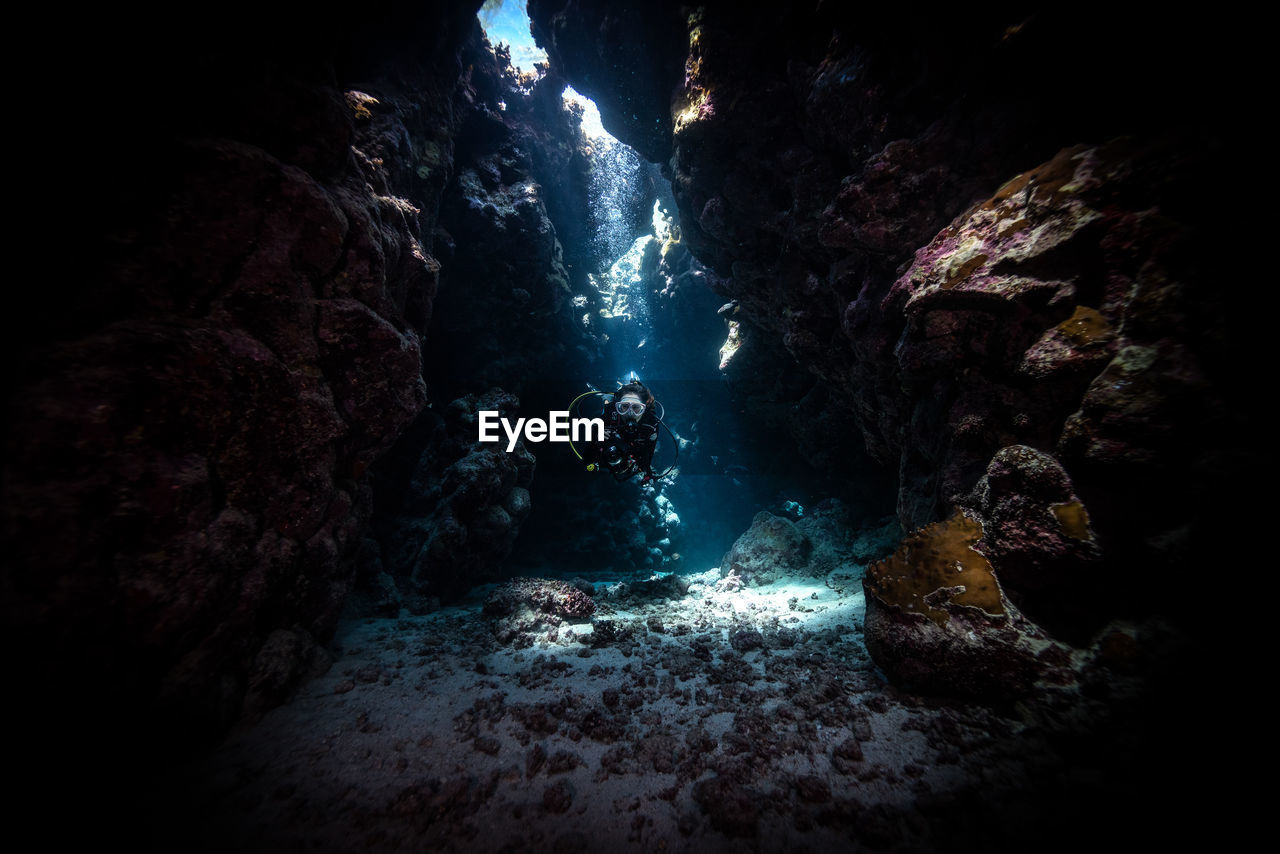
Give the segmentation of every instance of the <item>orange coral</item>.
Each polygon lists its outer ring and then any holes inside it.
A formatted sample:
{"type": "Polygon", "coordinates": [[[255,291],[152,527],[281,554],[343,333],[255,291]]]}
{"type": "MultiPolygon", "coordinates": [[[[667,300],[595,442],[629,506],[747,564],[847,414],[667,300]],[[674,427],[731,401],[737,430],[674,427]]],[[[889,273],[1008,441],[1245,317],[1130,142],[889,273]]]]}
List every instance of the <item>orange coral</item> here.
{"type": "Polygon", "coordinates": [[[984,536],[981,524],[958,512],[947,520],[929,525],[907,536],[894,554],[887,559],[872,564],[867,573],[867,588],[884,602],[928,617],[939,625],[945,625],[950,616],[944,606],[951,604],[975,607],[990,615],[1005,615],[1001,591],[989,560],[972,547],[984,536]]]}
{"type": "Polygon", "coordinates": [[[1112,338],[1112,328],[1105,318],[1095,309],[1085,306],[1077,306],[1071,317],[1059,324],[1057,328],[1074,346],[1082,347],[1112,338]]]}
{"type": "Polygon", "coordinates": [[[1070,502],[1054,505],[1052,509],[1064,534],[1069,537],[1078,540],[1087,540],[1091,539],[1088,514],[1083,504],[1078,499],[1070,502]]]}
{"type": "Polygon", "coordinates": [[[1059,151],[1053,159],[1025,173],[1019,174],[1004,184],[991,200],[987,201],[982,207],[992,210],[1001,202],[1011,199],[1019,193],[1030,194],[1040,191],[1055,199],[1067,193],[1064,189],[1075,177],[1081,155],[1088,151],[1088,147],[1083,144],[1059,151]]]}

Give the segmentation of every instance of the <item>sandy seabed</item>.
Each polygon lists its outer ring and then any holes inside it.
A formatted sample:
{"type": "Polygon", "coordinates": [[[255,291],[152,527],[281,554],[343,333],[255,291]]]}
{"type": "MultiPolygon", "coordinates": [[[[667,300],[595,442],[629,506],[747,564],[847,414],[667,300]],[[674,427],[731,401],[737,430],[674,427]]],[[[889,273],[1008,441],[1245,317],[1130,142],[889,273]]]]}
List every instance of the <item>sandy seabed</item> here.
{"type": "Polygon", "coordinates": [[[1050,688],[1035,700],[998,709],[911,696],[888,685],[865,650],[861,631],[865,602],[858,572],[781,580],[767,586],[732,589],[713,570],[696,576],[680,599],[640,598],[623,585],[598,584],[593,622],[541,626],[504,646],[495,638],[494,619],[480,613],[486,587],[458,605],[428,615],[346,622],[332,645],[336,660],[326,675],[308,682],[291,702],[234,731],[214,752],[164,780],[165,826],[209,851],[687,852],[722,851],[978,851],[1069,848],[1102,827],[1114,836],[1138,809],[1127,730],[1074,687],[1050,688]]]}

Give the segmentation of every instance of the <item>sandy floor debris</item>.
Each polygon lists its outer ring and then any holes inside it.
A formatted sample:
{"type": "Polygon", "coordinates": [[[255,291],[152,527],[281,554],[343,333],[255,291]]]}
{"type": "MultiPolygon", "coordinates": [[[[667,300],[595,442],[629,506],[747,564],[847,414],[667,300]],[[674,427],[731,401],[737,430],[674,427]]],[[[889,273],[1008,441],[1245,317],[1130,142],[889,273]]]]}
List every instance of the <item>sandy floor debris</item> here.
{"type": "Polygon", "coordinates": [[[488,588],[479,588],[465,603],[427,615],[346,623],[335,641],[336,662],[326,675],[307,684],[292,702],[237,730],[208,758],[187,767],[166,788],[190,794],[169,809],[170,824],[198,828],[208,850],[388,851],[479,851],[998,850],[1031,834],[1055,834],[1056,797],[1088,801],[1109,791],[1114,751],[1099,765],[1054,741],[1055,717],[1078,717],[1084,701],[1071,691],[1003,711],[933,702],[899,693],[885,683],[862,643],[863,594],[856,571],[822,578],[785,578],[766,587],[737,589],[712,572],[684,577],[689,591],[678,599],[636,597],[625,584],[597,584],[593,622],[544,626],[505,645],[495,638],[495,621],[480,612],[488,588]]]}

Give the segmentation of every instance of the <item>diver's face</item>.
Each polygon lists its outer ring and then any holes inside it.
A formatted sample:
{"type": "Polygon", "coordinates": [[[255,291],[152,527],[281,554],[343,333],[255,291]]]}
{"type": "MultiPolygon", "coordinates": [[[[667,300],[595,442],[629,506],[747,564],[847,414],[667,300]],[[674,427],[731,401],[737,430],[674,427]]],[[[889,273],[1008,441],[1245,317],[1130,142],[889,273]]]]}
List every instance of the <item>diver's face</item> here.
{"type": "Polygon", "coordinates": [[[645,410],[645,405],[635,393],[627,393],[616,404],[616,408],[622,419],[632,423],[637,422],[642,417],[645,410]]]}

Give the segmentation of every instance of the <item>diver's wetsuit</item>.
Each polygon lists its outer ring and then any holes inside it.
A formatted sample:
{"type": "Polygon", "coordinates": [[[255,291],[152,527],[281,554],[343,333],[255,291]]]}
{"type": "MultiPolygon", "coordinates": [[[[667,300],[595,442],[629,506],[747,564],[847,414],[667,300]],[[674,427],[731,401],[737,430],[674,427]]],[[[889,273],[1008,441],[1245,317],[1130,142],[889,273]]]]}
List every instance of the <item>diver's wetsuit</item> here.
{"type": "Polygon", "coordinates": [[[647,408],[640,420],[636,424],[623,419],[613,405],[609,403],[602,414],[606,426],[605,441],[590,446],[588,460],[608,469],[620,481],[640,472],[648,478],[653,476],[651,462],[655,451],[659,426],[651,407],[647,408]]]}

